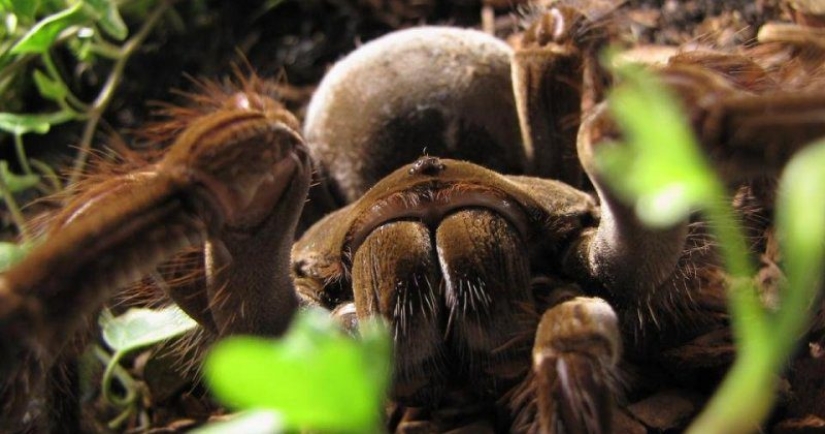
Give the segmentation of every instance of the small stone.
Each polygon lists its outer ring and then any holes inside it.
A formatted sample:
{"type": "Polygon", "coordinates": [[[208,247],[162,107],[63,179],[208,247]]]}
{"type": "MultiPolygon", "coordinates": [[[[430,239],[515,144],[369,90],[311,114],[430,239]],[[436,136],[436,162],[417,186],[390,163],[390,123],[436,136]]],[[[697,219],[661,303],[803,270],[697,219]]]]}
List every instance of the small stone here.
{"type": "Polygon", "coordinates": [[[682,425],[687,420],[696,413],[697,407],[687,395],[685,392],[681,392],[677,390],[671,390],[658,393],[628,406],[627,409],[635,418],[647,426],[657,430],[665,430],[675,428],[682,425]]]}
{"type": "Polygon", "coordinates": [[[795,418],[787,419],[775,425],[772,431],[773,434],[804,434],[825,433],[825,420],[813,415],[808,415],[803,418],[795,418]]]}
{"type": "Polygon", "coordinates": [[[626,411],[617,409],[613,412],[612,425],[612,432],[616,433],[633,434],[647,434],[647,428],[628,414],[626,411]]]}

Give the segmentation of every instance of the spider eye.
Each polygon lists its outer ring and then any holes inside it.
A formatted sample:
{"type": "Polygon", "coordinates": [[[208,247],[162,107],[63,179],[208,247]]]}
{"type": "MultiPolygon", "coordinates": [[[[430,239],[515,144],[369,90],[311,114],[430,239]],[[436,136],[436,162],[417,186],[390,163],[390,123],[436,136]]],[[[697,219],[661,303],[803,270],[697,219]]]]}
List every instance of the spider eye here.
{"type": "Polygon", "coordinates": [[[429,176],[436,176],[446,168],[445,164],[440,159],[436,157],[425,156],[418,159],[409,170],[409,174],[413,175],[417,174],[429,176]]]}

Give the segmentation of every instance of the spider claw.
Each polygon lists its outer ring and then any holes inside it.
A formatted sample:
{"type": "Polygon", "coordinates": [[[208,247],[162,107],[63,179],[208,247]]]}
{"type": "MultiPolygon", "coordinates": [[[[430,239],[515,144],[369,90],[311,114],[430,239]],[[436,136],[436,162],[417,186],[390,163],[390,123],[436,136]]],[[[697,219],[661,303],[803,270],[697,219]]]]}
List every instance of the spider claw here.
{"type": "Polygon", "coordinates": [[[610,432],[611,413],[611,395],[612,391],[609,385],[601,375],[603,370],[598,361],[586,356],[578,354],[566,354],[556,360],[555,366],[559,383],[558,393],[560,421],[566,428],[566,432],[573,433],[605,433],[610,432]]]}
{"type": "Polygon", "coordinates": [[[620,337],[616,315],[607,303],[601,299],[578,297],[549,309],[543,316],[539,326],[533,353],[533,368],[537,383],[538,421],[543,432],[590,433],[610,433],[615,389],[613,380],[621,348],[620,337]]]}

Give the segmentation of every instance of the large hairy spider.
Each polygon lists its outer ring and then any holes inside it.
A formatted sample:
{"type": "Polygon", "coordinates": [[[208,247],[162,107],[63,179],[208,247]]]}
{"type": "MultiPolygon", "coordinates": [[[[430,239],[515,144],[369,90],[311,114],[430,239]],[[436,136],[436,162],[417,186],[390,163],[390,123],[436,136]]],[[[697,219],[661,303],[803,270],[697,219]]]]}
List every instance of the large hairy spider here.
{"type": "MultiPolygon", "coordinates": [[[[0,278],[0,368],[4,428],[17,427],[46,378],[59,379],[75,351],[71,341],[116,288],[130,284],[186,248],[193,248],[202,278],[169,288],[168,296],[214,336],[242,333],[279,336],[301,305],[322,305],[350,329],[371,315],[386,318],[395,341],[390,431],[619,432],[642,426],[627,415],[626,405],[693,381],[696,393],[706,393],[733,356],[726,328],[724,275],[701,221],[685,221],[665,230],[646,228],[604,182],[594,165],[594,149],[614,143],[619,133],[602,101],[611,79],[596,56],[614,37],[606,20],[563,5],[541,10],[513,47],[485,33],[442,27],[425,27],[397,32],[364,45],[330,70],[313,97],[303,125],[269,94],[267,83],[255,76],[230,89],[208,84],[189,107],[169,109],[175,119],[154,130],[154,139],[170,146],[155,163],[125,173],[91,177],[50,224],[46,241],[0,278]]],[[[682,100],[699,137],[737,192],[736,204],[753,219],[754,252],[764,252],[771,193],[753,179],[771,178],[794,150],[825,133],[825,123],[803,116],[824,106],[822,56],[810,55],[817,47],[795,38],[732,53],[698,49],[638,50],[623,54],[625,59],[644,59],[682,100]]]]}

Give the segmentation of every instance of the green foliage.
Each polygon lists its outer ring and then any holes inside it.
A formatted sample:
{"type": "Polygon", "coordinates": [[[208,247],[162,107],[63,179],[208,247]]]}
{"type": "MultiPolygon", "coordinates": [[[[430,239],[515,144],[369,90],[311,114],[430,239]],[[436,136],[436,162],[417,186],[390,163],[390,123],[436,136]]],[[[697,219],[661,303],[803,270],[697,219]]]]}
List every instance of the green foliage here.
{"type": "Polygon", "coordinates": [[[92,19],[101,27],[103,31],[116,40],[121,41],[125,39],[128,34],[128,30],[118,10],[118,6],[114,0],[85,0],[83,5],[87,6],[87,12],[92,19]]]}
{"type": "Polygon", "coordinates": [[[35,114],[21,115],[10,113],[0,113],[0,130],[7,131],[16,135],[21,135],[29,133],[45,134],[50,130],[51,126],[57,124],[70,120],[73,116],[69,113],[61,111],[58,112],[45,114],[35,114]]]}
{"type": "Polygon", "coordinates": [[[4,180],[7,189],[12,193],[20,192],[28,189],[36,185],[40,180],[40,176],[32,174],[26,175],[17,175],[11,172],[8,167],[8,162],[4,160],[0,160],[0,175],[4,180]]]}
{"type": "MultiPolygon", "coordinates": [[[[52,47],[59,36],[66,32],[74,33],[79,30],[81,26],[91,26],[98,25],[110,36],[118,40],[123,40],[127,36],[128,30],[118,11],[116,3],[112,0],[84,0],[76,2],[66,2],[60,10],[53,12],[36,22],[13,46],[10,51],[11,54],[33,53],[44,53],[52,47]]],[[[3,10],[15,18],[14,23],[24,23],[33,21],[36,17],[41,2],[33,1],[28,2],[19,0],[8,2],[3,10]]]]}
{"type": "Polygon", "coordinates": [[[792,160],[782,178],[778,203],[777,226],[783,249],[789,284],[783,290],[780,306],[773,312],[761,305],[752,281],[754,275],[742,230],[728,201],[719,200],[726,196],[723,185],[702,155],[674,99],[652,74],[639,68],[627,67],[617,70],[622,83],[610,94],[610,110],[626,133],[621,146],[607,147],[597,155],[598,166],[616,190],[635,208],[640,219],[652,225],[665,226],[685,220],[691,211],[700,210],[708,217],[730,277],[730,307],[732,327],[737,341],[738,357],[723,383],[709,404],[689,430],[695,433],[722,433],[751,432],[766,418],[776,398],[776,381],[809,322],[813,302],[817,300],[825,262],[825,193],[821,188],[825,180],[825,141],[805,150],[792,160]]]}
{"type": "Polygon", "coordinates": [[[56,101],[64,101],[68,94],[68,90],[57,80],[51,78],[40,70],[35,70],[33,76],[36,87],[41,96],[56,101]]]}
{"type": "Polygon", "coordinates": [[[709,184],[713,178],[711,168],[693,143],[694,138],[680,111],[675,109],[672,99],[666,89],[647,79],[643,71],[629,65],[623,74],[623,85],[611,91],[610,111],[623,128],[626,147],[608,147],[601,152],[597,161],[600,169],[609,174],[622,174],[612,178],[611,186],[628,201],[633,201],[638,217],[648,225],[661,227],[670,226],[688,217],[691,210],[713,200],[714,186],[709,184]]]}
{"type": "Polygon", "coordinates": [[[117,317],[104,313],[100,319],[100,323],[103,339],[109,347],[117,352],[128,352],[164,341],[180,335],[197,327],[197,323],[175,306],[172,306],[156,310],[134,308],[117,317]]]}
{"type": "MultiPolygon", "coordinates": [[[[233,337],[218,343],[210,354],[205,364],[206,380],[214,394],[229,407],[236,409],[266,409],[278,411],[286,430],[330,430],[340,432],[378,432],[382,419],[381,410],[389,382],[390,364],[390,340],[384,327],[378,323],[362,324],[358,341],[346,335],[327,313],[319,310],[309,310],[300,313],[286,336],[278,341],[252,337],[233,337]]],[[[237,432],[231,429],[223,432],[237,432]]]]}
{"type": "Polygon", "coordinates": [[[77,3],[66,9],[45,18],[39,22],[31,29],[14,45],[10,51],[12,54],[33,53],[44,53],[50,48],[61,32],[72,26],[78,25],[84,23],[87,18],[83,7],[83,3],[77,3]]]}
{"type": "Polygon", "coordinates": [[[788,165],[781,180],[777,222],[780,239],[786,256],[785,268],[791,290],[787,294],[780,312],[778,335],[798,336],[802,329],[792,318],[792,313],[810,310],[810,303],[817,295],[816,288],[823,285],[823,263],[825,263],[825,190],[821,188],[825,183],[825,173],[822,169],[825,165],[825,139],[820,141],[796,155],[788,165]]]}
{"type": "Polygon", "coordinates": [[[23,19],[33,20],[35,13],[40,5],[40,0],[4,0],[0,2],[0,11],[7,12],[12,12],[23,19]]]}
{"type": "Polygon", "coordinates": [[[8,133],[5,137],[0,133],[0,141],[11,137],[22,175],[12,173],[4,160],[0,177],[0,195],[8,208],[13,222],[25,242],[30,238],[25,226],[25,219],[13,195],[37,187],[42,193],[55,193],[63,188],[53,169],[42,162],[32,161],[26,156],[24,138],[27,134],[47,134],[52,126],[72,121],[85,122],[73,171],[68,182],[76,180],[82,171],[99,122],[123,76],[123,66],[170,5],[167,0],[152,0],[151,5],[142,0],[144,16],[134,17],[143,24],[129,40],[129,32],[119,9],[130,1],[120,2],[113,0],[0,0],[0,17],[4,25],[0,27],[0,94],[4,95],[0,103],[0,132],[8,133]],[[85,102],[76,96],[61,73],[88,62],[94,63],[97,59],[89,53],[105,53],[115,61],[98,95],[90,102],[85,102]],[[27,89],[32,89],[51,105],[36,113],[26,113],[28,94],[27,89]],[[75,54],[76,65],[58,65],[53,59],[53,53],[60,49],[75,54]],[[112,42],[124,41],[120,46],[112,42]]]}
{"type": "Polygon", "coordinates": [[[103,375],[101,389],[109,402],[123,409],[122,413],[110,423],[110,428],[114,429],[136,411],[140,395],[136,383],[126,371],[120,367],[119,362],[126,355],[136,350],[147,347],[172,339],[196,328],[198,324],[175,305],[158,310],[134,308],[115,318],[107,309],[99,317],[99,323],[104,341],[115,352],[110,356],[106,354],[99,354],[100,358],[106,360],[106,369],[103,375]],[[121,386],[125,391],[125,395],[121,397],[114,392],[112,386],[113,377],[117,377],[121,386]]]}
{"type": "MultiPolygon", "coordinates": [[[[129,32],[119,9],[129,3],[112,0],[0,0],[0,16],[5,26],[0,27],[0,90],[6,97],[0,106],[0,130],[12,135],[20,166],[26,176],[33,175],[32,168],[38,169],[44,166],[31,164],[25,153],[22,137],[29,133],[46,134],[55,125],[71,121],[84,122],[84,130],[71,179],[76,180],[82,170],[99,121],[122,78],[124,64],[158,21],[169,5],[166,0],[153,0],[152,5],[144,9],[145,16],[135,18],[143,23],[141,27],[128,41],[129,32]],[[84,102],[75,95],[60,71],[77,69],[78,65],[97,61],[90,53],[104,53],[115,60],[105,83],[92,102],[84,102]],[[53,106],[37,113],[19,113],[27,105],[23,100],[29,93],[22,89],[32,88],[53,106]],[[57,65],[52,57],[55,50],[67,50],[75,55],[76,65],[57,65]],[[120,46],[112,42],[124,41],[120,46]]],[[[59,185],[41,184],[39,188],[48,193],[54,193],[52,187],[63,188],[59,185]]],[[[17,208],[16,204],[8,204],[13,198],[7,192],[0,192],[9,206],[17,208]]],[[[22,223],[14,218],[19,231],[25,235],[22,223]]],[[[44,174],[54,173],[49,167],[44,174]]]]}
{"type": "Polygon", "coordinates": [[[17,262],[21,260],[25,257],[27,250],[24,246],[8,242],[0,242],[0,272],[4,271],[17,262]]]}

